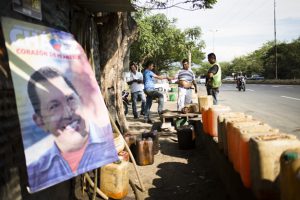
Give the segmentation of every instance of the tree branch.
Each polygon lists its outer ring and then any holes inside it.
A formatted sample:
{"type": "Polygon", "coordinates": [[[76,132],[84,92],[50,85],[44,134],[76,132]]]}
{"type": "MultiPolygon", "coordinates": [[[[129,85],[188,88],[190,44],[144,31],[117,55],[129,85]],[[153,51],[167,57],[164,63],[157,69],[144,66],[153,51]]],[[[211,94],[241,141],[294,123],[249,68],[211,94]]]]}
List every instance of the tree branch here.
{"type": "Polygon", "coordinates": [[[192,11],[198,10],[200,9],[211,8],[214,3],[216,3],[216,0],[192,0],[180,1],[176,3],[169,3],[169,1],[168,0],[164,2],[153,0],[149,1],[146,1],[143,6],[137,4],[138,2],[132,4],[138,9],[149,10],[159,10],[168,9],[174,7],[185,10],[192,11]],[[189,5],[192,7],[190,8],[186,8],[179,5],[189,5]]]}

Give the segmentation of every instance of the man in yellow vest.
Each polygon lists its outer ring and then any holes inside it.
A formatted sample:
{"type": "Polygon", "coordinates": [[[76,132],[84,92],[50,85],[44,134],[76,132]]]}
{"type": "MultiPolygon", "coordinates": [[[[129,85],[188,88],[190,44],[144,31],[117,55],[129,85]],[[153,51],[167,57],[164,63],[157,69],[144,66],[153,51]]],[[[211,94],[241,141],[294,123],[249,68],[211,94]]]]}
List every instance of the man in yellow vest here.
{"type": "Polygon", "coordinates": [[[222,84],[221,79],[221,69],[220,65],[216,62],[216,56],[214,53],[210,53],[209,55],[208,53],[208,60],[211,65],[211,66],[208,71],[206,80],[206,84],[207,94],[213,96],[213,104],[216,105],[218,104],[217,96],[219,92],[219,88],[221,85],[222,84]]]}

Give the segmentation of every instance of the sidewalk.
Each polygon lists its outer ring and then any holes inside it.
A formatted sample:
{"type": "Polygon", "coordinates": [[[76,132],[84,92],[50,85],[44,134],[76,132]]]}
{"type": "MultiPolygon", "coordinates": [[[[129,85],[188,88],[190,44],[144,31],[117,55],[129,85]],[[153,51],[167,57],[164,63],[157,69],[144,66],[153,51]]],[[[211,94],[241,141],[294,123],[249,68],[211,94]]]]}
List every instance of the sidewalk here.
{"type": "MultiPolygon", "coordinates": [[[[213,169],[212,162],[209,158],[208,153],[198,139],[197,141],[195,150],[179,150],[178,147],[176,134],[164,132],[160,132],[160,152],[154,157],[154,164],[146,166],[138,166],[139,171],[144,185],[146,189],[145,193],[141,193],[142,199],[152,200],[164,200],[168,199],[173,200],[179,199],[200,200],[224,200],[229,198],[226,194],[225,188],[217,174],[213,169]]],[[[144,131],[150,131],[152,126],[151,124],[143,123],[143,115],[138,119],[133,119],[132,111],[130,107],[127,117],[130,129],[133,134],[140,134],[144,131]]],[[[157,104],[154,100],[151,111],[151,118],[155,122],[160,122],[157,112],[157,104]]],[[[163,109],[176,110],[176,102],[171,102],[167,101],[163,109]]],[[[138,185],[138,180],[131,164],[130,175],[131,179],[138,185]]],[[[130,191],[126,199],[135,199],[132,191],[130,191]]]]}

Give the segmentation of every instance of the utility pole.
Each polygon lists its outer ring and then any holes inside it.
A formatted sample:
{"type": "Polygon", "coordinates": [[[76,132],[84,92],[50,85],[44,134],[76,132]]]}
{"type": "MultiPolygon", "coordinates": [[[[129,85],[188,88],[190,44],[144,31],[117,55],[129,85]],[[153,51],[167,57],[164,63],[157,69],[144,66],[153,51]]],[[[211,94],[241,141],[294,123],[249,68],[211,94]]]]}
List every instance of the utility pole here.
{"type": "Polygon", "coordinates": [[[277,45],[276,30],[276,0],[274,0],[274,39],[275,47],[274,45],[275,49],[275,79],[278,79],[278,70],[277,55],[277,45]]]}
{"type": "Polygon", "coordinates": [[[213,38],[212,42],[213,50],[212,52],[216,52],[214,50],[215,36],[215,33],[219,30],[215,29],[214,30],[210,30],[213,34],[213,38]]]}
{"type": "Polygon", "coordinates": [[[188,57],[189,67],[191,70],[192,64],[192,53],[190,48],[188,52],[188,57]]]}

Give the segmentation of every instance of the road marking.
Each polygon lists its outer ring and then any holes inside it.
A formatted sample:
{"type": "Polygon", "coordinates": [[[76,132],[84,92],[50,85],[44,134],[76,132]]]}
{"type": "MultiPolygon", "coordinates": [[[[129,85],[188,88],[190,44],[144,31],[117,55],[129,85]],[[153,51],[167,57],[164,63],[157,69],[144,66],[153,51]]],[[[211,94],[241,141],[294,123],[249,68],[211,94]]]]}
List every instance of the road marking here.
{"type": "Polygon", "coordinates": [[[300,99],[291,97],[283,96],[280,97],[291,99],[300,101],[300,99]]]}
{"type": "Polygon", "coordinates": [[[270,87],[279,88],[280,87],[293,88],[295,86],[289,85],[273,85],[270,87]]]}
{"type": "Polygon", "coordinates": [[[245,90],[250,91],[254,92],[255,91],[251,89],[247,89],[245,90]]]}

